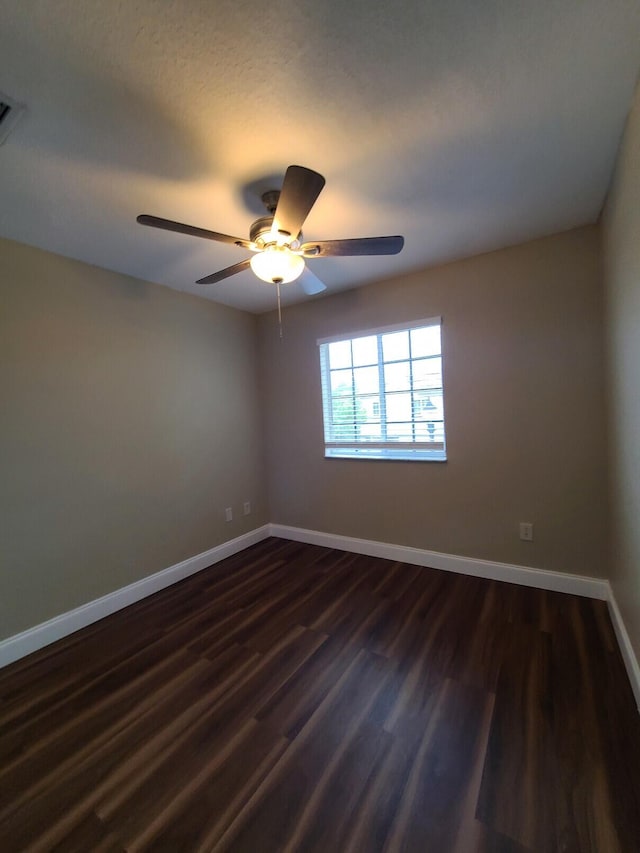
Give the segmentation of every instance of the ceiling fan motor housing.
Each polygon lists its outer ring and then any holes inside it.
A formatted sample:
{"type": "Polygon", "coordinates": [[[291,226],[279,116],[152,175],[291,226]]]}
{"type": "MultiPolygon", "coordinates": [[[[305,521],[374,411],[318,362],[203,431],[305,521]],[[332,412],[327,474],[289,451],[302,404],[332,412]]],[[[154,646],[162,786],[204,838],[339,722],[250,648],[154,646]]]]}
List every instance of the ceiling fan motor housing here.
{"type": "MultiPolygon", "coordinates": [[[[274,242],[273,231],[274,216],[266,216],[258,219],[253,222],[250,229],[250,240],[258,245],[271,243],[274,242]],[[265,239],[267,234],[269,239],[265,239]]],[[[288,232],[279,231],[277,235],[277,241],[278,245],[284,245],[292,249],[296,250],[299,246],[302,239],[302,231],[295,240],[288,232]]]]}
{"type": "Polygon", "coordinates": [[[271,231],[274,217],[272,216],[266,216],[258,219],[253,222],[250,229],[250,240],[255,243],[259,237],[271,231]]]}

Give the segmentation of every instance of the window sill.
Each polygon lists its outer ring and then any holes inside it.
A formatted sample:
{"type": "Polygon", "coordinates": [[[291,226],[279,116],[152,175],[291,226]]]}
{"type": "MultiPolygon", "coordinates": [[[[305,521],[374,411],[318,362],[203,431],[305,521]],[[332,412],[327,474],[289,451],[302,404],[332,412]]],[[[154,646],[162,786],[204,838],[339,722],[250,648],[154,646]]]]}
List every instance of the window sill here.
{"type": "Polygon", "coordinates": [[[445,450],[431,450],[419,449],[415,450],[401,449],[359,448],[325,448],[325,459],[364,459],[382,461],[447,462],[447,456],[445,450]]]}

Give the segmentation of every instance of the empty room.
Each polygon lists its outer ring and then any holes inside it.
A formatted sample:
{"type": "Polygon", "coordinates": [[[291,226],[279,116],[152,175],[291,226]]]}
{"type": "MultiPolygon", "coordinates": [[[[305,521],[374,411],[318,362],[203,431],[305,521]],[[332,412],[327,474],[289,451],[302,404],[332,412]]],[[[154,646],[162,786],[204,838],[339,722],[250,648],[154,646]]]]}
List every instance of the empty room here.
{"type": "Polygon", "coordinates": [[[640,10],[637,0],[493,0],[259,3],[194,0],[3,0],[0,21],[0,851],[260,851],[487,853],[630,853],[640,850],[640,10]]]}

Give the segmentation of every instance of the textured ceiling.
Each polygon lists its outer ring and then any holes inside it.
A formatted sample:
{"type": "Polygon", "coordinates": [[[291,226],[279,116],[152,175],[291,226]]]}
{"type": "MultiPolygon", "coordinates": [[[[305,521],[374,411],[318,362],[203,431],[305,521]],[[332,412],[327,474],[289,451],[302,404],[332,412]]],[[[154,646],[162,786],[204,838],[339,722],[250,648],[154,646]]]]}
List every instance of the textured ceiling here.
{"type": "MultiPolygon", "coordinates": [[[[326,175],[327,184],[304,227],[307,240],[402,233],[406,249],[395,257],[321,259],[309,264],[332,292],[412,269],[470,255],[595,221],[604,200],[640,65],[640,3],[636,0],[355,0],[302,0],[298,2],[232,0],[0,0],[0,91],[27,105],[27,112],[0,150],[0,235],[252,311],[272,309],[275,289],[246,272],[206,289],[192,282],[245,257],[241,249],[135,225],[137,213],[149,213],[244,237],[257,214],[255,189],[267,175],[281,176],[289,163],[304,164],[326,175]]],[[[295,284],[286,286],[285,302],[306,298],[295,284]]]]}

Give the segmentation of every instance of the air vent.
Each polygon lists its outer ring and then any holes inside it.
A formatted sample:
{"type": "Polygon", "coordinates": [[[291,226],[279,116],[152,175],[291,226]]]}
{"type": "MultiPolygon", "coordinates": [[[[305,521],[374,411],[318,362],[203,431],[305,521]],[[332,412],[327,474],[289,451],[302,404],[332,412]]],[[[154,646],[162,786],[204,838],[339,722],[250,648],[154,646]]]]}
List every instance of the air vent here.
{"type": "Polygon", "coordinates": [[[4,142],[10,133],[14,128],[17,122],[24,111],[24,106],[0,92],[0,145],[4,142]]]}

